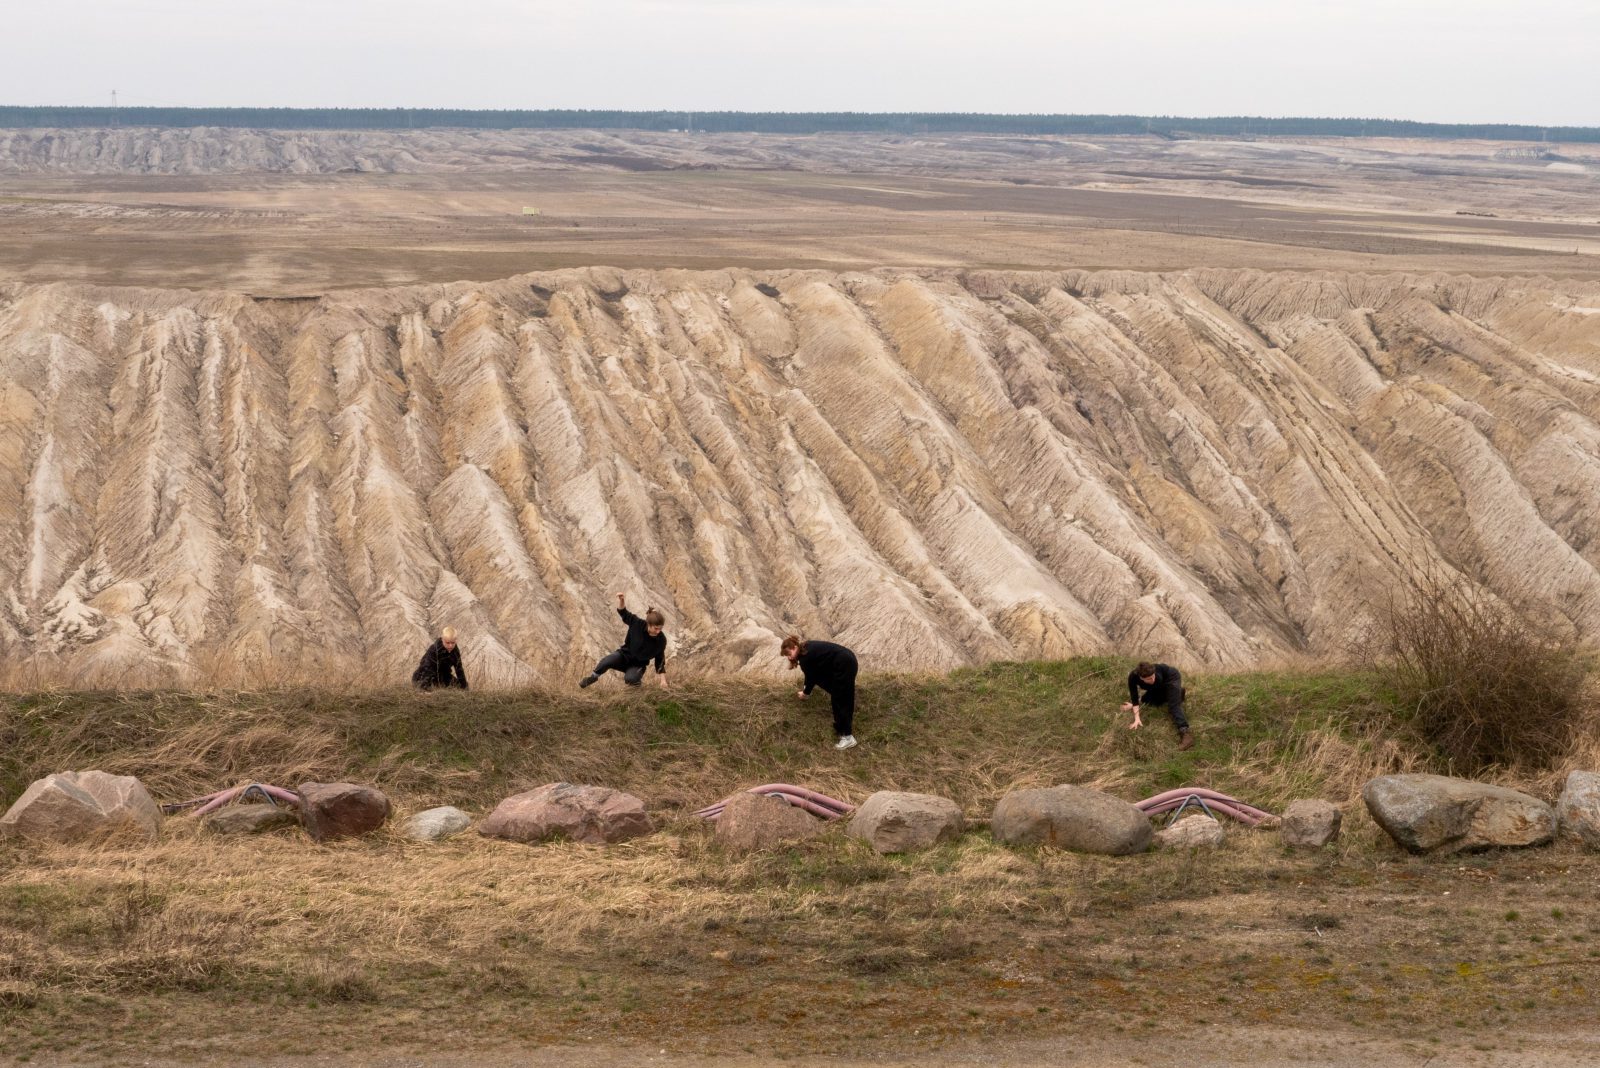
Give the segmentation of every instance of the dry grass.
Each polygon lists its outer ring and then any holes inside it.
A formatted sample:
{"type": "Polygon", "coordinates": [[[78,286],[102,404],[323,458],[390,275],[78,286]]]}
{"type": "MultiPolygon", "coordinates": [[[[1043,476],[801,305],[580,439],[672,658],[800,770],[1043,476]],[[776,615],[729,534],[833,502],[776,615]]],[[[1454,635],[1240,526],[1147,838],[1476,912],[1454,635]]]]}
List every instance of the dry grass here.
{"type": "Polygon", "coordinates": [[[1200,745],[1181,755],[1159,714],[1142,732],[1124,730],[1122,662],[1083,659],[1050,664],[996,664],[943,676],[875,676],[864,680],[857,711],[862,746],[844,759],[830,749],[826,698],[799,703],[784,682],[722,678],[681,679],[673,690],[507,691],[419,694],[411,690],[297,689],[176,691],[39,692],[7,698],[0,721],[0,796],[13,796],[48,771],[89,768],[139,776],[161,800],[179,800],[249,779],[292,786],[306,779],[375,781],[402,803],[490,806],[511,791],[551,781],[598,782],[634,791],[664,813],[692,810],[758,781],[794,781],[858,802],[875,788],[941,792],[978,817],[1011,788],[1072,782],[1096,785],[1134,799],[1186,783],[1212,786],[1271,808],[1300,795],[1350,799],[1370,773],[1414,766],[1419,758],[1389,731],[1386,709],[1367,675],[1344,672],[1197,677],[1190,697],[1200,745]]]}
{"type": "Polygon", "coordinates": [[[1398,706],[1428,743],[1438,748],[1458,774],[1480,775],[1503,767],[1536,775],[1558,769],[1592,744],[1600,729],[1600,701],[1593,684],[1594,653],[1571,634],[1532,609],[1518,608],[1435,571],[1421,573],[1388,607],[1380,671],[1398,706]]]}
{"type": "Polygon", "coordinates": [[[878,786],[924,789],[954,797],[975,817],[1013,785],[1095,781],[1133,799],[1182,780],[1211,784],[1274,808],[1295,795],[1349,799],[1369,773],[1428,765],[1386,722],[1370,676],[1348,673],[1195,678],[1189,703],[1201,745],[1180,755],[1158,721],[1137,734],[1120,727],[1120,664],[995,665],[942,678],[869,678],[863,691],[858,750],[832,752],[825,705],[798,704],[787,687],[708,679],[671,693],[453,694],[295,692],[39,694],[9,700],[0,723],[0,788],[9,797],[44,770],[96,766],[140,775],[166,800],[246,779],[355,778],[379,782],[405,810],[448,801],[481,811],[509,791],[553,779],[607,782],[648,798],[661,833],[608,849],[559,844],[529,848],[467,835],[426,847],[391,834],[315,847],[295,831],[242,840],[210,837],[186,817],[172,818],[156,846],[44,847],[0,842],[0,1046],[32,1056],[67,1050],[118,1061],[158,1047],[209,1042],[232,1057],[427,1042],[442,1012],[475,1037],[463,1045],[574,1041],[594,1034],[688,1050],[910,1050],[942,1037],[1162,1026],[1169,1015],[1221,1012],[1306,1026],[1496,1029],[1513,1010],[1523,1023],[1558,1026],[1584,1016],[1600,935],[1600,858],[1568,848],[1434,862],[1402,855],[1353,807],[1339,848],[1310,856],[1284,853],[1274,834],[1234,829],[1220,853],[1108,858],[996,847],[979,825],[960,842],[911,857],[879,857],[837,829],[796,847],[757,855],[726,854],[689,810],[761,779],[799,781],[857,801],[878,786]],[[1169,1002],[1144,996],[1157,983],[1175,992],[1169,1002]],[[816,1022],[850,1016],[849,1034],[816,1022]]]}
{"type": "Polygon", "coordinates": [[[230,1049],[285,1053],[428,1041],[440,1011],[477,1036],[464,1044],[574,1041],[593,1034],[690,1050],[906,1049],[935,1037],[1156,1025],[1168,1011],[1243,1013],[1257,1021],[1439,1032],[1458,1019],[1491,1031],[1507,1013],[1554,1026],[1586,1018],[1600,919],[1592,891],[1600,859],[1568,850],[1432,863],[1402,856],[1357,825],[1339,849],[1317,856],[1286,855],[1270,833],[1236,830],[1222,853],[1113,858],[997,848],[982,834],[913,858],[880,857],[838,832],[774,854],[728,855],[698,826],[678,821],[657,836],[609,849],[558,844],[530,849],[468,835],[427,848],[389,836],[317,848],[292,834],[218,841],[177,827],[156,848],[0,849],[0,1034],[11,1048],[79,1051],[112,1059],[209,1035],[230,1049]],[[1172,989],[1190,1009],[1143,996],[1154,983],[1172,989]],[[850,1036],[814,1023],[844,1013],[855,1022],[850,1036]]]}

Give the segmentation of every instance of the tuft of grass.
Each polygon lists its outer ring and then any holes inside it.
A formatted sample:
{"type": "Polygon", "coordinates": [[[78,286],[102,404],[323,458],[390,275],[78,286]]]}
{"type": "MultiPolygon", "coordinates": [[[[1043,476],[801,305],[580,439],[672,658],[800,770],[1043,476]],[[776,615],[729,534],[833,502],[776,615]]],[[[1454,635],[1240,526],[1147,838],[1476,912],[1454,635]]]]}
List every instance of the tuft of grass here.
{"type": "Polygon", "coordinates": [[[1530,610],[1517,608],[1478,588],[1436,570],[1422,573],[1387,608],[1379,669],[1397,707],[1427,742],[1439,749],[1456,773],[1475,776],[1499,768],[1550,771],[1592,745],[1600,728],[1600,713],[1593,684],[1594,654],[1573,632],[1530,610]]]}

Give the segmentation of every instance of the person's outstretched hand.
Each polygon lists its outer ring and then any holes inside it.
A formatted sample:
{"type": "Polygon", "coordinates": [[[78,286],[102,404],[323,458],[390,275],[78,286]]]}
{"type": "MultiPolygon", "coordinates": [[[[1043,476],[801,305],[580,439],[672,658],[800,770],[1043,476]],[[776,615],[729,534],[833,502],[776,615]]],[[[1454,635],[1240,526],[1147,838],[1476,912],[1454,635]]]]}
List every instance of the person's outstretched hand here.
{"type": "Polygon", "coordinates": [[[624,593],[619,592],[614,595],[618,601],[619,607],[625,607],[625,597],[624,593]]]}
{"type": "Polygon", "coordinates": [[[804,700],[808,695],[804,689],[799,689],[801,690],[797,690],[797,699],[804,700]]]}
{"type": "Polygon", "coordinates": [[[664,672],[658,675],[660,687],[665,690],[670,688],[667,675],[664,672]]]}

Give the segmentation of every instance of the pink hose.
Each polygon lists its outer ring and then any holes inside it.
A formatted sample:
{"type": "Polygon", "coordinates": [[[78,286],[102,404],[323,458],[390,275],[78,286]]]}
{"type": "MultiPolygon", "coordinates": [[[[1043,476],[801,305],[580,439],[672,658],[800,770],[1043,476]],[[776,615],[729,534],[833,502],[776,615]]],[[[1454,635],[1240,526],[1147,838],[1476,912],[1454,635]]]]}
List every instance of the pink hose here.
{"type": "Polygon", "coordinates": [[[237,800],[243,794],[253,789],[260,790],[275,801],[294,807],[299,807],[299,797],[295,792],[269,784],[257,783],[246,783],[238,786],[217,791],[189,801],[162,805],[164,811],[171,813],[194,807],[193,815],[203,816],[237,800]]]}
{"type": "MultiPolygon", "coordinates": [[[[1249,826],[1254,826],[1261,822],[1262,817],[1241,810],[1225,802],[1213,798],[1206,801],[1207,808],[1212,812],[1229,816],[1249,826]]],[[[1175,810],[1184,806],[1184,799],[1175,799],[1158,805],[1140,808],[1146,815],[1157,815],[1175,810]]]]}
{"type": "Polygon", "coordinates": [[[853,811],[855,806],[809,789],[785,784],[767,784],[750,788],[749,792],[760,793],[775,791],[808,799],[824,806],[844,812],[853,811]]]}
{"type": "Polygon", "coordinates": [[[1261,819],[1272,814],[1224,794],[1204,787],[1194,787],[1169,790],[1137,803],[1137,807],[1143,808],[1171,800],[1181,800],[1191,796],[1197,796],[1203,799],[1221,801],[1251,813],[1261,819]]]}
{"type": "MultiPolygon", "coordinates": [[[[807,788],[778,783],[771,783],[739,792],[767,796],[776,796],[791,804],[824,819],[837,819],[854,811],[855,806],[807,788]]],[[[694,814],[706,820],[717,820],[728,803],[741,794],[736,794],[698,811],[694,814]]]]}
{"type": "Polygon", "coordinates": [[[1172,789],[1136,803],[1136,807],[1148,815],[1155,815],[1181,808],[1191,798],[1197,798],[1204,801],[1207,808],[1235,819],[1249,826],[1255,826],[1272,814],[1222,793],[1202,787],[1172,789]]]}

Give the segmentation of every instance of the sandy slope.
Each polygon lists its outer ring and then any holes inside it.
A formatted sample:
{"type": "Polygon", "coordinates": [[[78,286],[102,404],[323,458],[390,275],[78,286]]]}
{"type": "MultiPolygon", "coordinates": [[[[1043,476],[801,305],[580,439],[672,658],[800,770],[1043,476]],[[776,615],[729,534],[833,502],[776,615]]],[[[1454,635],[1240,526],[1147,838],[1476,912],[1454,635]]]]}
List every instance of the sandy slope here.
{"type": "Polygon", "coordinates": [[[765,665],[787,629],[849,642],[876,668],[926,667],[1117,648],[1216,666],[1343,650],[1397,583],[1425,568],[1456,569],[1600,636],[1600,290],[1588,283],[1250,273],[620,272],[596,269],[525,276],[496,283],[344,292],[309,301],[260,301],[238,294],[16,285],[0,287],[0,642],[8,657],[50,653],[80,672],[144,661],[326,663],[346,657],[400,672],[438,625],[458,626],[478,677],[508,683],[588,658],[617,639],[609,592],[667,608],[677,654],[719,670],[765,665]]]}

